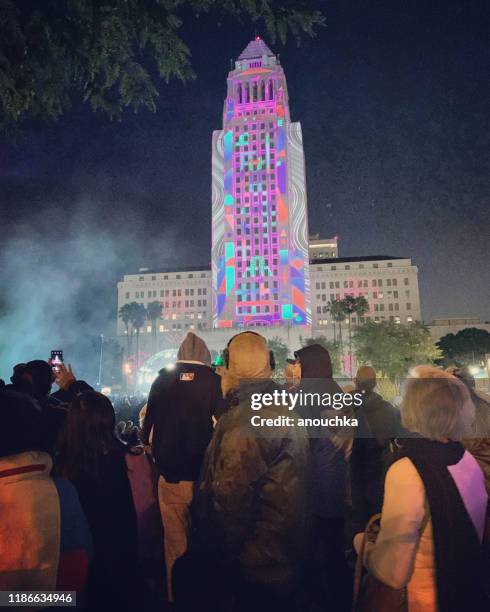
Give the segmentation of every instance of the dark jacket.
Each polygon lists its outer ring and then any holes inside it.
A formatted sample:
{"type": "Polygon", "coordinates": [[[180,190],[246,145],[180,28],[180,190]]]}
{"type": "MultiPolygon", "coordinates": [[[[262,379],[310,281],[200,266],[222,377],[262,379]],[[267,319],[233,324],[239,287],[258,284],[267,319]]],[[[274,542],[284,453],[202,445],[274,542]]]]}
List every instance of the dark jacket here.
{"type": "Polygon", "coordinates": [[[376,440],[379,446],[382,450],[389,448],[390,440],[398,437],[402,434],[402,430],[399,412],[387,401],[382,398],[378,393],[372,391],[363,393],[362,405],[356,409],[356,412],[363,412],[373,436],[376,440]]]}
{"type": "Polygon", "coordinates": [[[52,394],[49,393],[37,392],[35,388],[21,382],[8,385],[4,388],[5,391],[19,393],[30,398],[39,409],[42,417],[42,425],[46,451],[53,455],[55,451],[58,440],[64,426],[67,411],[70,403],[77,395],[86,391],[94,390],[84,381],[74,381],[67,390],[59,390],[52,394]]]}
{"type": "Polygon", "coordinates": [[[196,363],[178,362],[172,371],[163,369],[153,384],[150,392],[144,426],[143,437],[145,444],[149,442],[151,431],[153,427],[152,452],[159,471],[168,482],[193,481],[198,479],[204,453],[212,435],[212,417],[220,400],[220,379],[208,366],[196,363]]]}
{"type": "Polygon", "coordinates": [[[124,449],[119,451],[113,451],[103,457],[97,474],[85,474],[72,481],[77,489],[82,507],[85,513],[93,539],[94,557],[91,565],[87,587],[87,608],[95,611],[108,609],[129,610],[136,609],[139,585],[138,564],[138,541],[137,518],[128,475],[124,449]]]}
{"type": "MultiPolygon", "coordinates": [[[[310,430],[310,452],[309,495],[310,509],[313,514],[320,517],[343,517],[347,502],[348,467],[345,450],[351,439],[343,432],[331,431],[324,433],[310,430]]],[[[299,387],[303,392],[337,394],[342,393],[342,389],[332,377],[333,373],[330,355],[326,349],[319,345],[311,345],[301,349],[294,354],[301,362],[301,381],[299,387]]],[[[322,416],[346,413],[346,410],[327,410],[319,406],[303,406],[296,409],[300,416],[307,418],[318,418],[322,416]]]]}
{"type": "Polygon", "coordinates": [[[382,505],[385,473],[393,458],[393,454],[390,446],[391,440],[400,436],[403,432],[398,411],[378,394],[372,391],[363,393],[363,401],[361,406],[356,409],[356,417],[364,417],[369,427],[369,435],[354,438],[350,463],[350,472],[353,513],[353,519],[357,529],[363,529],[371,516],[381,511],[382,505]]]}
{"type": "MultiPolygon", "coordinates": [[[[202,476],[193,508],[199,536],[208,540],[203,546],[208,547],[207,558],[210,563],[219,563],[227,569],[235,568],[240,579],[254,583],[273,582],[284,585],[291,581],[300,558],[305,536],[305,484],[307,461],[307,440],[300,428],[274,427],[274,437],[250,436],[250,394],[242,394],[238,404],[230,408],[218,421],[204,460],[202,476]]],[[[262,408],[260,416],[269,418],[288,413],[287,409],[271,406],[262,408]]],[[[270,379],[254,385],[254,392],[272,393],[277,387],[270,379]]]]}
{"type": "Polygon", "coordinates": [[[89,391],[93,391],[93,388],[86,382],[82,380],[76,380],[70,385],[68,389],[59,389],[55,392],[50,395],[49,398],[51,401],[56,400],[60,403],[66,407],[68,407],[72,400],[78,395],[85,392],[89,391]]]}

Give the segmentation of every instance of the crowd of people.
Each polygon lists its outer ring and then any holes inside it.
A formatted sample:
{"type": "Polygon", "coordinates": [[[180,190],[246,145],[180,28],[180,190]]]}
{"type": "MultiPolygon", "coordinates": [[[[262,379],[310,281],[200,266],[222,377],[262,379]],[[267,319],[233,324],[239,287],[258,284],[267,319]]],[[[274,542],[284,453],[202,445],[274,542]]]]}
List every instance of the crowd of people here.
{"type": "MultiPolygon", "coordinates": [[[[353,609],[366,612],[481,612],[489,609],[488,495],[490,491],[490,398],[476,391],[474,381],[465,369],[419,365],[408,374],[399,410],[376,393],[376,373],[370,366],[359,367],[351,386],[362,398],[360,405],[339,410],[356,416],[357,425],[351,436],[336,429],[300,428],[281,420],[272,435],[252,434],[246,422],[253,394],[271,393],[282,384],[273,378],[274,358],[263,335],[248,330],[231,338],[216,369],[204,341],[190,331],[183,340],[174,369],[161,369],[137,418],[131,406],[132,423],[117,423],[112,401],[75,376],[70,367],[60,366],[54,371],[49,362],[32,361],[14,366],[11,382],[0,387],[0,591],[77,591],[77,608],[92,612],[154,610],[229,612],[261,611],[274,612],[346,612],[353,609]],[[382,513],[376,527],[365,532],[366,525],[375,514],[382,513]],[[364,568],[361,582],[354,575],[355,562],[364,568]]],[[[333,394],[344,392],[334,379],[330,355],[324,347],[314,344],[298,350],[286,365],[284,386],[290,391],[333,394]]],[[[293,411],[305,417],[319,417],[330,408],[298,405],[293,411]]],[[[261,416],[273,418],[292,411],[273,403],[262,408],[261,416]]]]}

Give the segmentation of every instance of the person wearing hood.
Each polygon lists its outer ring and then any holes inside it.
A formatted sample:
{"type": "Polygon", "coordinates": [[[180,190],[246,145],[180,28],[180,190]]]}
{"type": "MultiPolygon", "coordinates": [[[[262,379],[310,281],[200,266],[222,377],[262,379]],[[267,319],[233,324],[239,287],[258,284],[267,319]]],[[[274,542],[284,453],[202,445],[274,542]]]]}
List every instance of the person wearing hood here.
{"type": "Polygon", "coordinates": [[[152,386],[149,395],[143,431],[143,443],[149,444],[160,476],[158,485],[159,501],[164,529],[164,546],[169,600],[172,601],[172,570],[175,560],[186,552],[190,522],[189,507],[192,500],[194,482],[198,479],[204,454],[212,435],[213,427],[212,418],[219,403],[220,379],[211,369],[211,355],[204,341],[192,332],[188,332],[179,349],[174,369],[162,369],[152,386]]]}
{"type": "MultiPolygon", "coordinates": [[[[250,432],[250,420],[252,395],[258,393],[272,393],[279,388],[272,379],[273,357],[264,338],[257,333],[247,331],[234,336],[229,342],[225,354],[225,367],[221,379],[223,395],[230,400],[230,408],[218,421],[205,457],[201,479],[193,508],[196,519],[196,536],[206,561],[205,566],[215,573],[200,580],[202,600],[211,596],[226,598],[225,589],[233,604],[225,609],[235,612],[254,609],[285,612],[292,609],[298,570],[305,534],[305,486],[307,455],[307,438],[300,429],[283,425],[275,426],[272,435],[250,432]],[[221,584],[219,593],[209,593],[209,582],[221,584]]],[[[261,417],[273,418],[288,412],[287,407],[263,405],[259,413],[261,417]]],[[[207,609],[219,609],[219,603],[212,604],[207,609]]]]}
{"type": "MultiPolygon", "coordinates": [[[[320,604],[328,597],[333,611],[341,611],[348,610],[350,605],[350,577],[344,553],[344,532],[348,493],[348,458],[352,441],[350,433],[332,429],[326,432],[324,428],[309,427],[309,501],[311,518],[310,529],[310,540],[305,567],[305,579],[310,585],[308,590],[313,601],[320,604]],[[325,584],[327,588],[327,593],[323,592],[325,584]]],[[[294,352],[300,377],[299,390],[304,393],[337,394],[343,395],[342,389],[333,378],[333,369],[330,355],[327,349],[318,344],[312,344],[294,352]]],[[[320,418],[328,415],[350,413],[350,409],[336,410],[319,405],[306,405],[296,406],[297,413],[303,418],[320,418]]]]}

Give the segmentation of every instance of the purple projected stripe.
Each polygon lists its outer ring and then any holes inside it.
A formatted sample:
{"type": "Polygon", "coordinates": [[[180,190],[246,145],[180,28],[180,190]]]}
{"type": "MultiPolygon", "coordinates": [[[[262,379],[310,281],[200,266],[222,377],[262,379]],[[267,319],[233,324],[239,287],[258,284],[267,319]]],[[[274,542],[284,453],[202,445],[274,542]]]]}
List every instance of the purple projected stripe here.
{"type": "Polygon", "coordinates": [[[285,194],[286,192],[286,167],[284,163],[282,163],[277,169],[277,178],[278,186],[280,193],[285,194]]]}

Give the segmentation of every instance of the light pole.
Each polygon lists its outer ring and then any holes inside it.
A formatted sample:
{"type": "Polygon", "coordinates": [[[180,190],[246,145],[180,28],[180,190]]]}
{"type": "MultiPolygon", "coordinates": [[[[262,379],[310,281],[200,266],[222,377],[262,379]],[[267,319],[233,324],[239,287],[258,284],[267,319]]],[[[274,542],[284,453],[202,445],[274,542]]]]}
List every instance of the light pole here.
{"type": "Polygon", "coordinates": [[[101,384],[102,366],[103,348],[104,338],[103,334],[100,334],[100,344],[99,365],[99,369],[97,386],[100,390],[101,384]]]}

